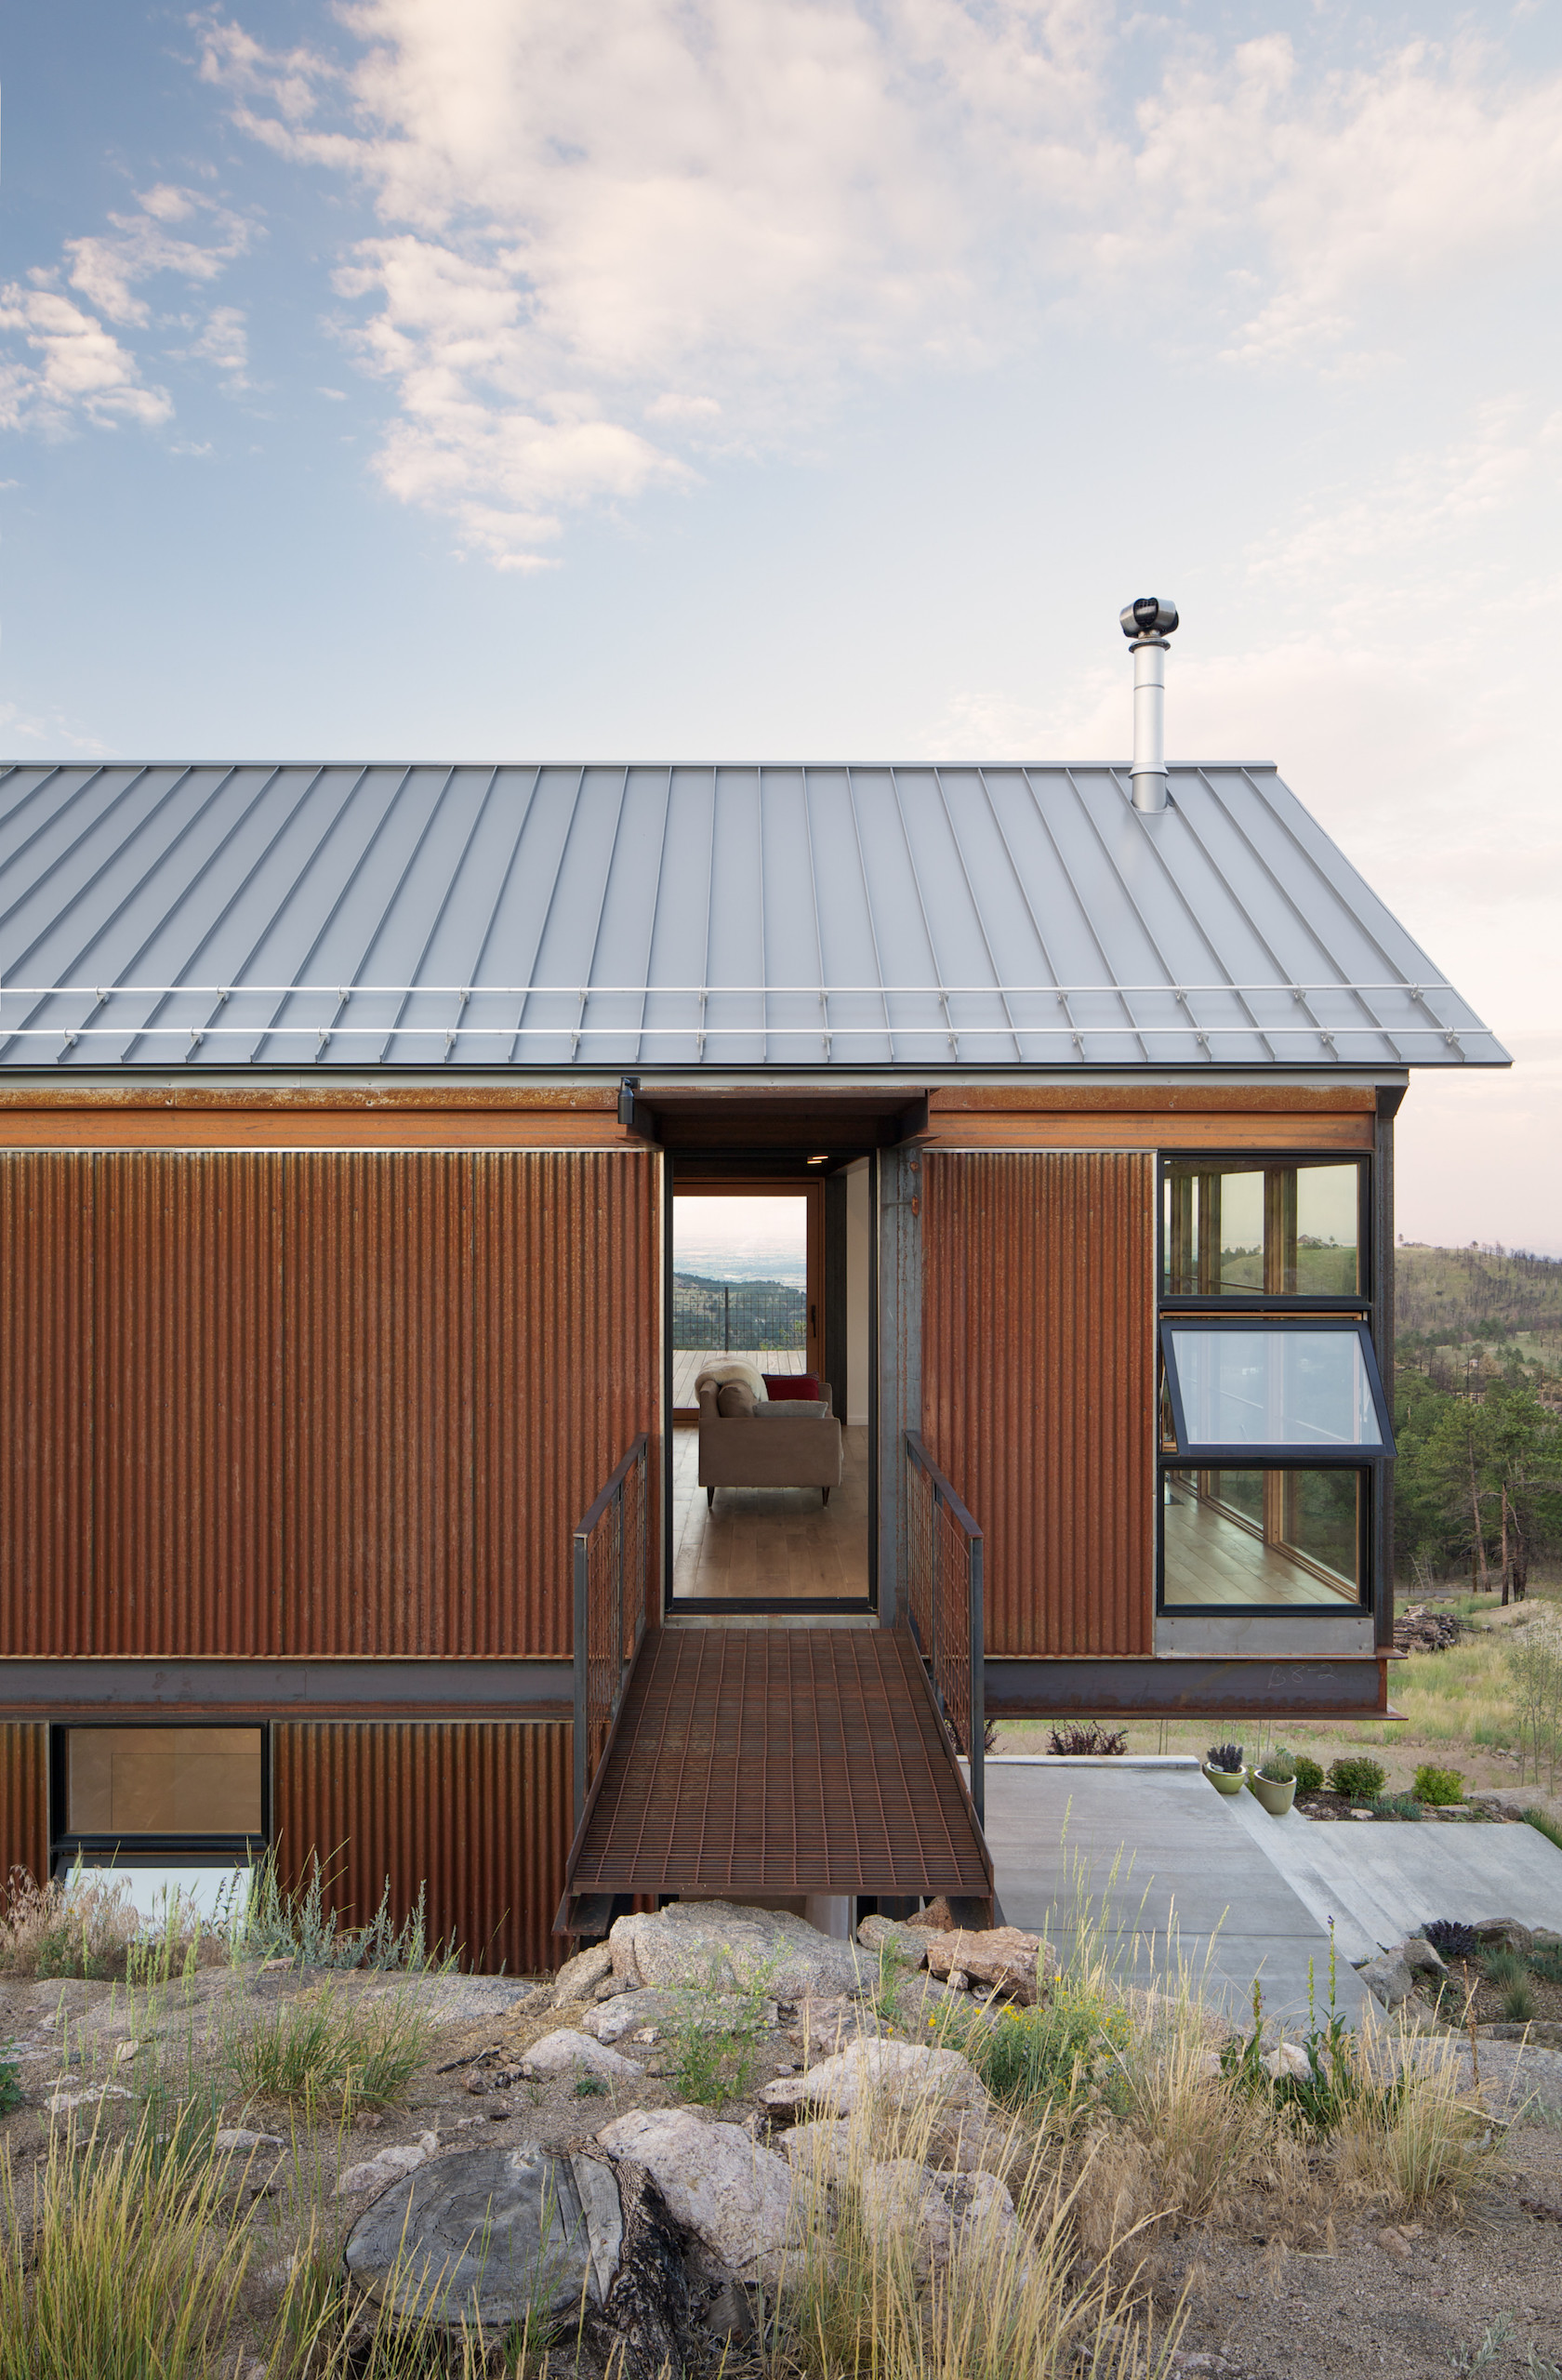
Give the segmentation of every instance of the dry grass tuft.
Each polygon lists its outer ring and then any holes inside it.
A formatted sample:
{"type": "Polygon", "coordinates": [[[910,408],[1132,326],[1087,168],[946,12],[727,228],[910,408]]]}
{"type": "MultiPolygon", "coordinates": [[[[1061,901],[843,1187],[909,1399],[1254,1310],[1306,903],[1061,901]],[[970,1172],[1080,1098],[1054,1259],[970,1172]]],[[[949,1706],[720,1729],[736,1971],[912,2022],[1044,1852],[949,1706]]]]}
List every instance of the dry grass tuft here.
{"type": "Polygon", "coordinates": [[[0,2380],[206,2380],[232,2329],[249,2258],[249,2237],[226,2220],[232,2180],[192,2126],[159,2138],[148,2113],[134,2132],[111,2140],[97,2127],[83,2135],[69,2127],[56,2131],[28,2194],[20,2191],[8,2150],[0,2152],[0,2380]]]}

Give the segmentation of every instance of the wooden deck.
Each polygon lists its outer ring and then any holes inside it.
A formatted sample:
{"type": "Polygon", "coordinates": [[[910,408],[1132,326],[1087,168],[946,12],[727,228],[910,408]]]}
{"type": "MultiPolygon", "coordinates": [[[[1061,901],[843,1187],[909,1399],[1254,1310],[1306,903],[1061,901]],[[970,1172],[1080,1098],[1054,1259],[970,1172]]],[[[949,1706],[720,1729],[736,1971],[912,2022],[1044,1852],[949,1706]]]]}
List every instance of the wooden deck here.
{"type": "Polygon", "coordinates": [[[903,1631],[852,1628],[663,1631],[645,1641],[565,1897],[619,1894],[880,1895],[991,1898],[991,1862],[909,1638],[903,1631]]]}

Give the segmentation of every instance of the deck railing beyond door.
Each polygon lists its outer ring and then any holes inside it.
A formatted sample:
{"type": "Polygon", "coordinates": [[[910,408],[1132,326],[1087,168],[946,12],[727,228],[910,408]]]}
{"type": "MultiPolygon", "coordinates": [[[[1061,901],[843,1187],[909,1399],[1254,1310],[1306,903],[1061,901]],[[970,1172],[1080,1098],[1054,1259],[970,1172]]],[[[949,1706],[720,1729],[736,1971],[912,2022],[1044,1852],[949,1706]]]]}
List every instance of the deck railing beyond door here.
{"type": "Polygon", "coordinates": [[[958,1751],[968,1760],[971,1796],[979,1822],[985,1821],[985,1739],[983,1563],[983,1533],[918,1434],[908,1432],[907,1474],[908,1578],[907,1612],[913,1637],[928,1668],[935,1703],[958,1751]]]}
{"type": "Polygon", "coordinates": [[[603,1763],[644,1627],[649,1552],[648,1435],[642,1432],[632,1444],[574,1532],[574,1810],[576,1831],[583,1824],[590,1792],[603,1763]]]}

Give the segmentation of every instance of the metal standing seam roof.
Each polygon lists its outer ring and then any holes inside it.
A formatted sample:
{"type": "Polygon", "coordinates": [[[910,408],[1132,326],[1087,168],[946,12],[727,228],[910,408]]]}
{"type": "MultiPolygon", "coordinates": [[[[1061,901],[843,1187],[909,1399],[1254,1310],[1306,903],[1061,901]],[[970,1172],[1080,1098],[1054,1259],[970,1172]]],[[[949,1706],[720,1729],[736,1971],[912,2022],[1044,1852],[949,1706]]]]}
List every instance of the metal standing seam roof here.
{"type": "Polygon", "coordinates": [[[1268,765],[1173,767],[1165,813],[1135,812],[1125,765],[761,765],[14,764],[0,769],[0,1065],[71,1069],[274,1066],[657,1069],[1362,1066],[1508,1063],[1506,1052],[1268,765]]]}

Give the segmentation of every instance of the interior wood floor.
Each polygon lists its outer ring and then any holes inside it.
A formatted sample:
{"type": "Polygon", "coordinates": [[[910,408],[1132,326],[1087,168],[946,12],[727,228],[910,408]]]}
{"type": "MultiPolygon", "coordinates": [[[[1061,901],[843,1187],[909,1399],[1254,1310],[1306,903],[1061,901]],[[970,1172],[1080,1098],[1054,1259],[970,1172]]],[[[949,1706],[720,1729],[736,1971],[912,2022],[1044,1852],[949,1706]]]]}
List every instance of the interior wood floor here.
{"type": "Polygon", "coordinates": [[[720,1488],[713,1508],[708,1510],[706,1490],[697,1484],[698,1431],[691,1426],[673,1431],[673,1598],[781,1600],[809,1598],[865,1602],[868,1593],[868,1429],[861,1426],[844,1429],[843,1478],[825,1507],[818,1488],[720,1488]]]}
{"type": "Polygon", "coordinates": [[[672,1361],[672,1402],[676,1408],[692,1409],[696,1408],[695,1381],[700,1371],[710,1362],[736,1361],[748,1364],[761,1373],[800,1374],[807,1368],[805,1351],[771,1351],[734,1350],[725,1355],[710,1351],[674,1350],[672,1361]]]}
{"type": "Polygon", "coordinates": [[[1347,1587],[1333,1588],[1282,1553],[1203,1504],[1191,1499],[1167,1505],[1164,1511],[1165,1596],[1166,1605],[1245,1606],[1356,1605],[1357,1598],[1347,1587]]]}

